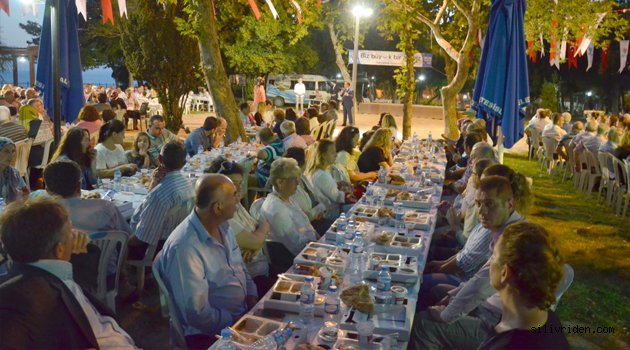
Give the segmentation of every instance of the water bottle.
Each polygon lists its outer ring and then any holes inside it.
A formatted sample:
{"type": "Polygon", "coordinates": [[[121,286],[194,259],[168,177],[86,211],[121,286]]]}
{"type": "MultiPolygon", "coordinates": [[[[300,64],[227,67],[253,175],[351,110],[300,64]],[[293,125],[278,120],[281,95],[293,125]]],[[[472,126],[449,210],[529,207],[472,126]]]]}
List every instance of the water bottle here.
{"type": "Polygon", "coordinates": [[[344,237],[346,246],[351,247],[353,243],[355,236],[356,229],[354,223],[352,222],[347,224],[344,233],[344,237]]]}
{"type": "Polygon", "coordinates": [[[276,330],[264,337],[258,340],[251,344],[240,347],[241,349],[248,350],[274,350],[283,348],[286,343],[293,333],[295,326],[293,323],[289,322],[289,324],[284,328],[276,330]]]}
{"type": "Polygon", "coordinates": [[[366,241],[361,233],[357,231],[355,234],[355,237],[352,244],[352,253],[353,257],[356,261],[360,273],[362,273],[367,262],[367,257],[365,253],[365,249],[367,245],[366,241]]]}
{"type": "Polygon", "coordinates": [[[380,166],[378,173],[378,182],[383,183],[387,182],[386,181],[387,172],[383,166],[380,166]]]}
{"type": "Polygon", "coordinates": [[[366,196],[371,197],[375,194],[374,193],[373,183],[370,181],[367,186],[366,191],[366,196]]]}
{"type": "Polygon", "coordinates": [[[326,298],[324,307],[325,313],[323,330],[323,334],[330,338],[336,338],[339,330],[339,324],[340,302],[337,292],[337,288],[334,284],[329,287],[326,298]]]}
{"type": "Polygon", "coordinates": [[[391,277],[388,266],[382,266],[377,278],[377,289],[375,297],[375,302],[378,304],[389,304],[391,300],[391,277]]]}
{"type": "Polygon", "coordinates": [[[404,228],[405,228],[404,221],[404,211],[402,207],[402,203],[398,202],[394,202],[394,212],[396,224],[396,228],[398,229],[398,232],[405,233],[404,228]]]}
{"type": "Polygon", "coordinates": [[[120,169],[121,168],[116,168],[114,172],[114,189],[117,191],[121,191],[122,183],[122,173],[120,169]]]}
{"type": "Polygon", "coordinates": [[[197,150],[197,154],[201,156],[204,152],[204,147],[201,145],[200,144],[197,150]]]}
{"type": "Polygon", "coordinates": [[[313,320],[314,316],[315,289],[314,282],[314,278],[311,276],[306,276],[300,291],[300,308],[299,317],[305,327],[313,320]]]}
{"type": "Polygon", "coordinates": [[[429,147],[431,144],[432,146],[433,140],[432,133],[433,132],[429,131],[428,137],[427,139],[429,147]]]}
{"type": "Polygon", "coordinates": [[[236,346],[232,343],[232,335],[230,330],[226,328],[221,331],[221,338],[216,342],[218,343],[214,346],[216,350],[237,350],[236,346]]]}
{"type": "Polygon", "coordinates": [[[341,213],[337,221],[337,230],[340,231],[344,231],[346,227],[347,222],[347,218],[345,214],[346,213],[341,213]]]}

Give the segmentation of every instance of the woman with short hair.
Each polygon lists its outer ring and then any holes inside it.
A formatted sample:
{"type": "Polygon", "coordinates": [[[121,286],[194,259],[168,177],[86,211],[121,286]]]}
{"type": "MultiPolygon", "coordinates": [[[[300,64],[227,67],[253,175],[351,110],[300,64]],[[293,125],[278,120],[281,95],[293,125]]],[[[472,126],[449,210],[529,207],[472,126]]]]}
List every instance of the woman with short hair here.
{"type": "Polygon", "coordinates": [[[108,122],[101,127],[99,135],[99,142],[96,146],[96,167],[97,175],[102,178],[113,178],[116,169],[120,170],[123,175],[133,175],[137,170],[137,165],[129,163],[128,159],[122,146],[124,139],[124,133],[126,128],[123,122],[115,119],[108,122]]]}
{"type": "Polygon", "coordinates": [[[103,124],[101,117],[97,109],[91,105],[87,105],[80,109],[77,120],[78,120],[75,126],[76,127],[88,130],[90,135],[99,133],[100,128],[103,124]]]}
{"type": "Polygon", "coordinates": [[[4,137],[0,137],[0,197],[6,202],[10,202],[20,200],[24,194],[28,194],[28,188],[24,180],[20,175],[18,170],[11,166],[12,161],[16,154],[16,147],[11,139],[4,137]]]}

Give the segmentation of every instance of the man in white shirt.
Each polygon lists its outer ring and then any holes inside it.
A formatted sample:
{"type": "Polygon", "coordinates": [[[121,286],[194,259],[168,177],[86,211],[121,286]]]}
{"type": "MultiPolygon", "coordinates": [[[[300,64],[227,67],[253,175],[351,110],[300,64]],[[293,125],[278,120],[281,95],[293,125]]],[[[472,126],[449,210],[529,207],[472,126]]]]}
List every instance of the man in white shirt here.
{"type": "Polygon", "coordinates": [[[40,348],[74,348],[78,349],[97,348],[136,349],[135,343],[131,338],[96,300],[91,300],[73,279],[72,266],[69,261],[72,254],[86,252],[87,236],[73,232],[69,214],[62,204],[50,198],[40,197],[23,203],[12,203],[5,208],[0,219],[0,235],[4,248],[13,261],[8,275],[0,280],[0,336],[2,347],[31,349],[40,348]]]}
{"type": "Polygon", "coordinates": [[[550,137],[554,139],[559,142],[563,136],[567,133],[562,127],[564,123],[564,119],[561,113],[555,113],[553,117],[553,123],[546,125],[542,132],[542,137],[550,137]]]}
{"type": "Polygon", "coordinates": [[[553,123],[549,118],[550,114],[550,110],[539,108],[533,118],[529,122],[526,128],[526,132],[534,128],[539,132],[537,133],[541,133],[547,125],[553,123]]]}
{"type": "Polygon", "coordinates": [[[298,115],[302,114],[304,109],[303,105],[305,93],[306,93],[305,85],[303,83],[301,78],[299,78],[297,83],[295,84],[294,88],[294,92],[296,96],[296,108],[298,115]]]}
{"type": "Polygon", "coordinates": [[[281,123],[280,130],[284,137],[283,140],[283,146],[285,151],[293,147],[298,147],[306,150],[307,145],[304,139],[296,133],[295,123],[292,121],[286,120],[281,123]]]}

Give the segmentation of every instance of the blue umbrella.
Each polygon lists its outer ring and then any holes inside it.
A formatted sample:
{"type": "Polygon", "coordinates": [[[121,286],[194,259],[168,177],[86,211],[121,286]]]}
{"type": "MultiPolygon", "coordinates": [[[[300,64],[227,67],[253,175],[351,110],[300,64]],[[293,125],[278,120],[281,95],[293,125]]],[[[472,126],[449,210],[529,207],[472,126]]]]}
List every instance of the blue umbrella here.
{"type": "MultiPolygon", "coordinates": [[[[71,123],[76,119],[80,110],[84,104],[83,85],[77,25],[77,9],[74,0],[59,0],[59,18],[60,82],[61,114],[61,119],[71,123]]],[[[54,113],[53,91],[55,87],[53,83],[53,68],[51,52],[52,38],[50,0],[46,0],[46,4],[39,49],[36,82],[36,87],[43,92],[44,105],[49,114],[54,113]]]]}
{"type": "Polygon", "coordinates": [[[473,95],[473,107],[477,110],[478,116],[486,120],[488,132],[496,145],[499,130],[503,136],[503,143],[508,149],[524,136],[524,126],[525,108],[529,103],[528,73],[524,32],[524,17],[526,6],[526,0],[492,0],[489,25],[479,67],[473,95]]]}

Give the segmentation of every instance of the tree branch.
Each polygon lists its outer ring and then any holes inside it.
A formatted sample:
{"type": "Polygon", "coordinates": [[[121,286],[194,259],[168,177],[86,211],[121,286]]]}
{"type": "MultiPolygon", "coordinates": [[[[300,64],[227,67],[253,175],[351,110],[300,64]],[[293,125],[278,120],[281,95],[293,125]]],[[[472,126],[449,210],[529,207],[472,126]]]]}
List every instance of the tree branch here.
{"type": "Polygon", "coordinates": [[[448,0],[443,0],[443,3],[438,13],[437,14],[435,19],[434,22],[435,25],[439,25],[439,21],[440,21],[447,8],[448,0]]]}
{"type": "MultiPolygon", "coordinates": [[[[471,11],[466,10],[460,3],[459,5],[459,0],[452,0],[453,3],[458,10],[459,11],[465,16],[468,22],[469,27],[473,27],[473,17],[471,11]]],[[[473,1],[472,8],[474,9],[476,5],[475,2],[477,1],[473,1]]]]}
{"type": "Polygon", "coordinates": [[[414,9],[410,6],[406,4],[401,3],[400,0],[393,0],[391,1],[403,7],[405,11],[416,12],[418,20],[428,26],[431,30],[438,45],[446,52],[449,57],[455,61],[459,61],[459,52],[444,38],[438,25],[434,23],[428,18],[421,13],[417,11],[413,11],[414,9]]]}

